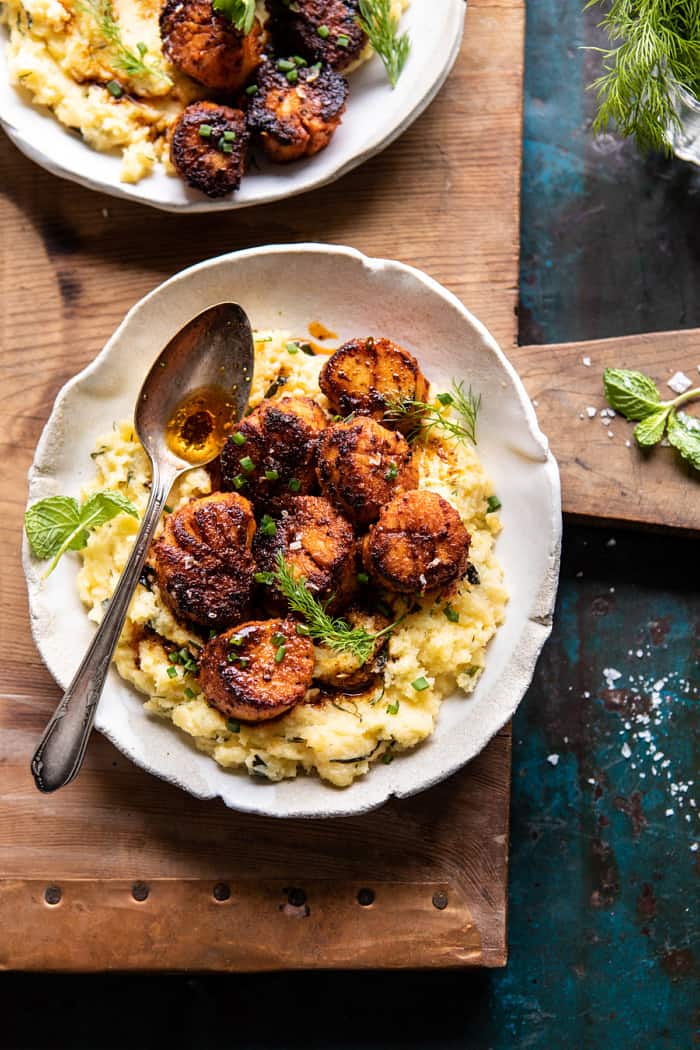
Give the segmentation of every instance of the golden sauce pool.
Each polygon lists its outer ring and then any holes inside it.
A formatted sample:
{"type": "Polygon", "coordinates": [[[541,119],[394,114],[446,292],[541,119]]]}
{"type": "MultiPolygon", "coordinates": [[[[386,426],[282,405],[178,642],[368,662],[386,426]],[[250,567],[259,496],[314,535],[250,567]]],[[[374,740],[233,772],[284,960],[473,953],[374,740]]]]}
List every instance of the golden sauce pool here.
{"type": "Polygon", "coordinates": [[[178,404],[166,426],[166,444],[175,455],[191,464],[205,463],[218,456],[233,426],[233,415],[235,408],[233,397],[217,387],[201,387],[191,393],[178,404]]]}

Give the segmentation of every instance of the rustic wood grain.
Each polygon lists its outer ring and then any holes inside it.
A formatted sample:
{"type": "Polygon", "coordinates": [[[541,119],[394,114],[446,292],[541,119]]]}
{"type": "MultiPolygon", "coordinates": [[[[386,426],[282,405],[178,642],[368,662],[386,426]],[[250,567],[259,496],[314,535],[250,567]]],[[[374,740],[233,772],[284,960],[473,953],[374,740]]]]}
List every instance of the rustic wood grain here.
{"type": "MultiPolygon", "coordinates": [[[[586,408],[607,409],[602,384],[602,372],[607,366],[641,370],[656,380],[664,400],[676,396],[665,383],[679,369],[700,387],[700,329],[683,331],[647,334],[575,344],[517,347],[509,354],[534,401],[542,429],[548,436],[561,471],[563,508],[571,519],[595,519],[602,524],[621,524],[700,532],[700,474],[685,463],[672,448],[658,446],[646,452],[638,448],[633,438],[634,425],[619,417],[603,423],[599,414],[590,419],[586,408]]],[[[688,405],[690,413],[698,410],[688,405]]]]}
{"type": "Polygon", "coordinates": [[[55,796],[38,796],[29,773],[29,757],[59,693],[41,664],[30,635],[18,548],[28,465],[58,388],[95,355],[132,304],[170,274],[204,258],[257,244],[309,240],[350,244],[369,254],[392,257],[417,265],[453,289],[509,349],[516,341],[516,317],[524,6],[522,0],[472,0],[461,58],[439,98],[408,133],[380,156],[325,190],[284,203],[221,216],[173,216],[95,194],[47,175],[3,140],[0,150],[0,256],[3,448],[6,481],[0,497],[9,542],[0,550],[0,642],[5,659],[0,715],[0,923],[0,968],[98,969],[103,967],[248,969],[293,966],[385,966],[504,965],[511,730],[505,728],[467,769],[434,790],[360,818],[327,822],[274,821],[232,813],[219,802],[199,802],[131,765],[107,741],[95,734],[80,779],[55,796]],[[309,914],[296,924],[278,910],[280,886],[303,887],[310,903],[309,914]],[[230,879],[235,907],[211,903],[211,883],[230,879]],[[144,905],[131,902],[126,889],[137,879],[148,880],[151,893],[144,905]],[[42,898],[49,882],[63,887],[62,903],[52,909],[42,898]],[[352,897],[358,886],[375,889],[376,903],[364,909],[352,897]],[[444,912],[431,903],[435,887],[448,895],[444,912]],[[246,914],[234,932],[220,917],[246,914]]]}

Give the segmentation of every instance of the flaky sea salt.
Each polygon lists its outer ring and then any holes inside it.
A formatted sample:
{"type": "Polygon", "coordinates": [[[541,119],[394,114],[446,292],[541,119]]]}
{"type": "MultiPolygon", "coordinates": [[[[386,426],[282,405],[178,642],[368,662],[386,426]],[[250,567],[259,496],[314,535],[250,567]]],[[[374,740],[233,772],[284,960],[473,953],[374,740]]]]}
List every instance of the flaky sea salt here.
{"type": "Polygon", "coordinates": [[[591,359],[589,356],[585,356],[582,358],[582,362],[585,367],[590,367],[591,365],[591,359]]]}
{"type": "Polygon", "coordinates": [[[692,384],[691,379],[684,373],[678,370],[667,382],[668,387],[677,394],[682,394],[690,388],[692,384]]]}
{"type": "Polygon", "coordinates": [[[603,673],[608,689],[614,688],[614,683],[623,676],[621,672],[614,668],[604,668],[603,673]]]}
{"type": "Polygon", "coordinates": [[[587,406],[586,411],[589,418],[592,419],[596,417],[597,411],[595,407],[591,406],[587,406]]]}
{"type": "Polygon", "coordinates": [[[621,753],[624,759],[630,759],[632,752],[630,747],[628,743],[624,742],[621,749],[621,753]]]}
{"type": "Polygon", "coordinates": [[[557,766],[559,759],[559,754],[551,754],[547,756],[547,761],[553,766],[557,766]]]}

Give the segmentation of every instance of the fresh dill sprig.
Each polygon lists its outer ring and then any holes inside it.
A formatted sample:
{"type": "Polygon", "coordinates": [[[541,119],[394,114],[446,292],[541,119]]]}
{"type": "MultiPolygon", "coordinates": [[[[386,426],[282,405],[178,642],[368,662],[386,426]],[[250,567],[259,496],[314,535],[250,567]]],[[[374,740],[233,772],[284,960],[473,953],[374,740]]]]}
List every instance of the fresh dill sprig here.
{"type": "Polygon", "coordinates": [[[409,420],[409,441],[421,435],[425,437],[435,428],[439,428],[463,443],[467,441],[477,445],[477,425],[478,415],[481,408],[481,396],[473,393],[471,386],[466,391],[463,380],[458,383],[453,379],[450,392],[438,394],[437,399],[441,407],[423,401],[405,398],[397,401],[388,401],[386,417],[388,421],[409,420]],[[453,409],[458,418],[454,419],[445,414],[445,409],[453,409]]]}
{"type": "MultiPolygon", "coordinates": [[[[677,109],[679,87],[697,96],[700,92],[700,0],[612,0],[600,26],[607,32],[611,48],[593,48],[601,53],[603,73],[590,85],[597,95],[598,111],[593,124],[593,131],[600,134],[613,124],[621,135],[634,137],[641,150],[664,150],[670,153],[669,130],[680,125],[677,109]]],[[[587,9],[604,0],[588,0],[587,9]]]]}
{"type": "Polygon", "coordinates": [[[391,85],[395,88],[407,60],[411,45],[408,33],[399,34],[399,19],[392,13],[390,0],[359,0],[359,24],[367,36],[372,47],[382,60],[391,85]]]}
{"type": "Polygon", "coordinates": [[[78,0],[77,6],[79,10],[91,16],[96,23],[101,34],[107,42],[113,53],[115,66],[130,77],[150,76],[165,80],[167,76],[160,64],[149,65],[144,59],[148,49],[144,43],[136,44],[136,51],[131,50],[124,42],[119,24],[116,19],[111,0],[78,0]]]}
{"type": "Polygon", "coordinates": [[[256,11],[256,0],[213,0],[213,9],[228,18],[236,29],[245,35],[249,34],[252,30],[256,11]]]}
{"type": "Polygon", "coordinates": [[[363,627],[352,628],[345,620],[331,617],[326,610],[327,603],[321,603],[310,591],[303,576],[297,579],[280,551],[278,556],[276,568],[273,574],[274,582],[282,595],[286,598],[290,609],[302,617],[312,639],[340,653],[347,653],[356,657],[363,666],[374,652],[377,641],[392,632],[397,625],[398,621],[378,633],[369,632],[363,627]]]}

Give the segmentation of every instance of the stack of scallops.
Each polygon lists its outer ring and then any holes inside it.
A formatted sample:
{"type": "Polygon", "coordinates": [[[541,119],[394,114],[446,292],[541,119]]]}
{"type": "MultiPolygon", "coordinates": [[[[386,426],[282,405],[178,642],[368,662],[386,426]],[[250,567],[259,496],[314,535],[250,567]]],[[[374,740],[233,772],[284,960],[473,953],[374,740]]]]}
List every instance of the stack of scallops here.
{"type": "Polygon", "coordinates": [[[150,560],[162,596],[178,620],[211,633],[199,657],[199,685],[208,702],[228,718],[257,723],[282,715],[307,697],[314,681],[322,688],[360,692],[382,667],[386,635],[377,638],[375,653],[362,666],[341,661],[339,670],[315,671],[314,645],[307,626],[290,612],[274,577],[282,556],[290,572],[333,615],[378,634],[390,622],[375,610],[382,591],[410,599],[445,592],[467,573],[470,538],[456,509],[436,493],[418,489],[419,476],[411,444],[400,430],[415,425],[415,417],[395,417],[389,407],[404,401],[425,402],[429,386],[413,356],[388,340],[370,338],[348,342],[331,356],[320,373],[319,384],[334,414],[333,419],[310,397],[281,397],[263,400],[228,438],[220,459],[221,491],[191,502],[167,517],[162,535],[153,545],[150,560]]]}

